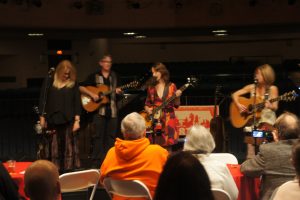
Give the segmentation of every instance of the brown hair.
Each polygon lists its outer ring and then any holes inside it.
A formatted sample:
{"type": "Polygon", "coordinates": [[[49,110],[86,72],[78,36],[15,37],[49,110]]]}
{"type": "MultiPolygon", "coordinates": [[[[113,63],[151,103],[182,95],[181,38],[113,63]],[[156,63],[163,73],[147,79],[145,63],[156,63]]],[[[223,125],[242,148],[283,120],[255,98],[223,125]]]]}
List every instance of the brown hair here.
{"type": "Polygon", "coordinates": [[[69,69],[70,71],[70,79],[69,79],[67,84],[66,85],[67,88],[72,88],[74,86],[76,79],[76,70],[72,63],[68,60],[62,60],[57,66],[55,71],[54,78],[53,86],[57,88],[59,88],[58,86],[61,82],[61,78],[63,75],[65,71],[65,70],[69,69]]]}
{"type": "Polygon", "coordinates": [[[155,63],[152,67],[154,70],[161,73],[161,78],[166,82],[164,83],[169,83],[169,81],[170,77],[169,72],[165,65],[163,63],[159,62],[157,63],[155,63]]]}
{"type": "Polygon", "coordinates": [[[34,200],[39,199],[58,199],[61,193],[59,185],[59,175],[58,168],[51,162],[47,160],[38,160],[34,162],[26,169],[24,176],[25,187],[24,190],[27,196],[34,200]]]}
{"type": "Polygon", "coordinates": [[[105,54],[100,58],[100,62],[105,58],[109,57],[109,58],[113,59],[112,58],[111,54],[105,54]]]}
{"type": "Polygon", "coordinates": [[[271,86],[275,81],[275,73],[272,67],[268,64],[263,64],[265,65],[258,66],[255,71],[255,72],[259,70],[260,70],[261,73],[266,84],[266,85],[271,86]]]}

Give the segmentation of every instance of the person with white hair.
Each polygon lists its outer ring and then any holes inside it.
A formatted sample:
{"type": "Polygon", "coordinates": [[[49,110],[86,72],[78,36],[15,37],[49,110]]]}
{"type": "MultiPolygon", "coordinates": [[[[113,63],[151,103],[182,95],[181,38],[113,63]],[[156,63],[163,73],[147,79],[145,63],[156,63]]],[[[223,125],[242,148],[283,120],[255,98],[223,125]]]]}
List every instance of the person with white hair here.
{"type": "Polygon", "coordinates": [[[184,145],[184,151],[188,151],[192,153],[201,163],[204,167],[209,177],[211,184],[211,188],[223,189],[229,194],[232,200],[236,200],[238,196],[238,190],[236,185],[231,174],[230,174],[229,170],[225,164],[209,156],[212,151],[214,150],[215,146],[215,142],[212,135],[209,130],[204,127],[200,125],[193,125],[189,130],[186,137],[186,141],[184,145]]]}
{"type": "MultiPolygon", "coordinates": [[[[167,159],[168,153],[165,149],[158,145],[150,144],[149,139],[145,137],[146,133],[146,127],[144,118],[136,112],[134,112],[127,115],[121,122],[121,129],[124,139],[117,138],[114,146],[108,152],[101,166],[100,171],[101,175],[100,180],[102,183],[105,177],[110,177],[121,180],[139,180],[146,184],[153,196],[160,174],[167,159]]],[[[114,196],[114,199],[123,199],[120,197],[114,196]]]]}

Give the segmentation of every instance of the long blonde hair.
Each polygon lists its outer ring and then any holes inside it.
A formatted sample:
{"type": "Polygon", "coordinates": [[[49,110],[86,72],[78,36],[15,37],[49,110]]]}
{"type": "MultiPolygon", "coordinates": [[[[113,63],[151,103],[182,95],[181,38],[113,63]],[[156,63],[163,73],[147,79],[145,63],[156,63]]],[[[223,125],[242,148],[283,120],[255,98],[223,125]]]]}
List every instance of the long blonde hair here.
{"type": "Polygon", "coordinates": [[[66,70],[70,70],[70,74],[66,84],[65,87],[70,88],[71,88],[75,85],[76,77],[76,70],[72,63],[68,60],[62,60],[57,66],[55,71],[54,78],[53,86],[56,88],[60,89],[59,85],[63,84],[62,83],[62,77],[64,74],[66,70]]]}
{"type": "Polygon", "coordinates": [[[271,86],[275,81],[275,73],[272,67],[268,64],[263,64],[265,65],[262,65],[258,67],[257,67],[255,71],[260,70],[261,73],[264,79],[265,83],[267,86],[271,86]]]}

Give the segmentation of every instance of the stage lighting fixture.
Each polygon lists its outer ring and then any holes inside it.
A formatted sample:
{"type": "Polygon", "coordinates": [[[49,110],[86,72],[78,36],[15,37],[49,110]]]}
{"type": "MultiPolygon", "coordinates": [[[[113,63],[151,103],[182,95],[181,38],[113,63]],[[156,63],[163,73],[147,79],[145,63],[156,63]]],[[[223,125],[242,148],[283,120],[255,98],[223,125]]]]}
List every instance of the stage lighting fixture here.
{"type": "Polygon", "coordinates": [[[15,0],[15,3],[18,5],[22,5],[23,4],[23,0],[15,0]]]}
{"type": "Polygon", "coordinates": [[[83,7],[83,3],[82,0],[75,0],[73,4],[73,6],[77,9],[81,9],[83,7]]]}
{"type": "Polygon", "coordinates": [[[288,5],[294,5],[296,2],[296,0],[288,0],[288,5]]]}
{"type": "Polygon", "coordinates": [[[37,7],[41,7],[42,5],[42,1],[40,0],[32,0],[32,4],[37,7]]]}
{"type": "Polygon", "coordinates": [[[137,0],[127,0],[128,7],[134,9],[140,9],[141,7],[141,5],[139,1],[137,0]]]}
{"type": "Polygon", "coordinates": [[[9,1],[7,0],[0,0],[0,3],[5,4],[9,1]]]}
{"type": "Polygon", "coordinates": [[[253,7],[256,6],[257,2],[257,0],[249,0],[249,6],[253,7]]]}

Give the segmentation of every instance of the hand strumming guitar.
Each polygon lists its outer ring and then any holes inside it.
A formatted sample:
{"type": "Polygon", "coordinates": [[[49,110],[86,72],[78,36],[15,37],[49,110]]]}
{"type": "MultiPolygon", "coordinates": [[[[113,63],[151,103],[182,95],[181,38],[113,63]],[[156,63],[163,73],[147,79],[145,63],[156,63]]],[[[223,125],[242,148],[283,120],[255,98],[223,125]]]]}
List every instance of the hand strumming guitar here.
{"type": "Polygon", "coordinates": [[[145,110],[150,116],[152,114],[153,108],[154,107],[151,107],[145,106],[145,110]]]}
{"type": "Polygon", "coordinates": [[[123,93],[122,89],[120,88],[116,88],[116,94],[120,94],[123,93]]]}
{"type": "Polygon", "coordinates": [[[182,95],[182,91],[181,90],[177,90],[175,93],[176,97],[180,97],[182,95]]]}
{"type": "Polygon", "coordinates": [[[236,104],[238,108],[240,113],[243,113],[248,111],[247,107],[242,104],[238,103],[236,103],[236,104]]]}

